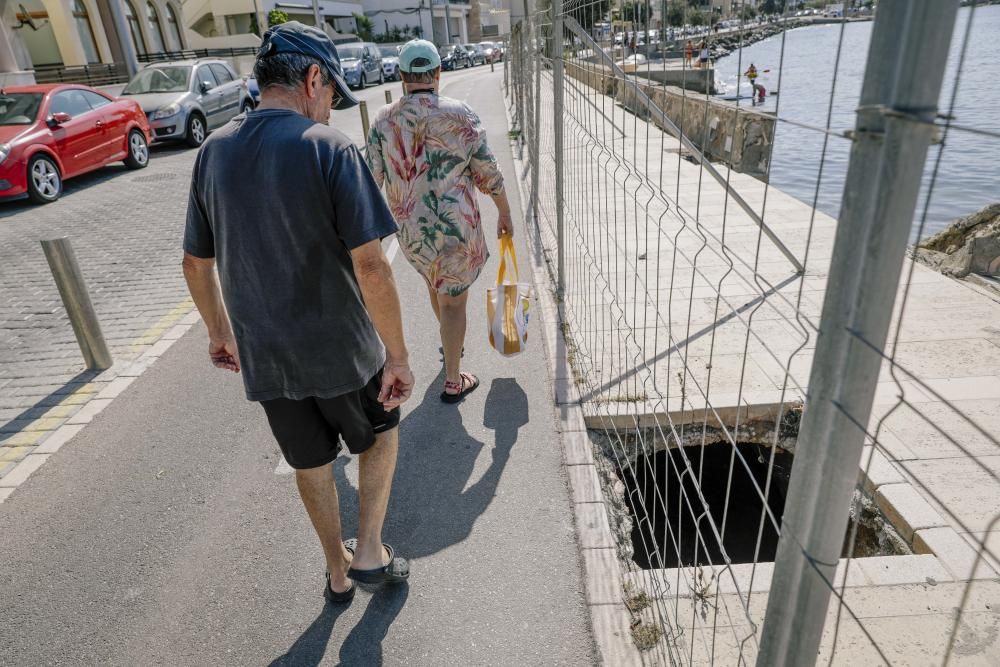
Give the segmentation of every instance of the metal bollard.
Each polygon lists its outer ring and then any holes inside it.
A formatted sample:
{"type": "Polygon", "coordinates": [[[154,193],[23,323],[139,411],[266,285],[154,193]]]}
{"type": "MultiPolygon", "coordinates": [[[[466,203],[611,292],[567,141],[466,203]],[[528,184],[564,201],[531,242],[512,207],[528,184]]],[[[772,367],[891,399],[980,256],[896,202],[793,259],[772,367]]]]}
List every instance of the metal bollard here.
{"type": "Polygon", "coordinates": [[[359,108],[361,116],[363,132],[365,141],[367,141],[370,127],[367,105],[366,101],[360,101],[359,108]]]}
{"type": "Polygon", "coordinates": [[[88,369],[93,370],[104,370],[111,367],[113,362],[105,341],[84,280],[77,262],[69,238],[63,237],[50,240],[42,240],[41,244],[72,326],[88,369]]]}
{"type": "Polygon", "coordinates": [[[387,105],[392,103],[392,96],[391,91],[387,89],[387,90],[383,91],[385,92],[385,97],[387,105]]]}
{"type": "Polygon", "coordinates": [[[495,71],[494,64],[495,66],[495,61],[491,58],[490,62],[491,72],[493,72],[495,71]]]}

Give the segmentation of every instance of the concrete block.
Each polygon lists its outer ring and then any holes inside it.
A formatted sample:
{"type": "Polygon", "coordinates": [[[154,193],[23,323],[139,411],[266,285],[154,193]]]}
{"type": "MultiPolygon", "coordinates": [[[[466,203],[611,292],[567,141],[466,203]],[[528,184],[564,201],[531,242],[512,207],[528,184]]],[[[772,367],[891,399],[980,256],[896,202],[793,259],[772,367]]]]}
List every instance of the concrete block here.
{"type": "Polygon", "coordinates": [[[593,465],[594,461],[592,450],[592,444],[586,431],[576,431],[574,432],[565,432],[561,434],[564,458],[564,463],[568,466],[593,465]]]}
{"type": "Polygon", "coordinates": [[[572,465],[567,467],[570,480],[572,499],[574,503],[600,503],[604,501],[595,465],[572,465]]]}
{"type": "Polygon", "coordinates": [[[579,404],[581,399],[579,390],[573,378],[557,378],[554,379],[555,400],[557,404],[579,404]]]}
{"type": "Polygon", "coordinates": [[[645,664],[631,637],[630,626],[630,615],[624,604],[595,605],[590,607],[590,612],[593,631],[599,654],[600,664],[617,667],[638,667],[645,664]]]}
{"type": "Polygon", "coordinates": [[[112,399],[118,397],[135,379],[135,377],[118,377],[110,382],[106,387],[97,394],[96,399],[112,399]]]}
{"type": "Polygon", "coordinates": [[[616,558],[614,549],[604,548],[600,549],[582,549],[584,568],[584,579],[588,604],[593,605],[616,604],[622,603],[623,593],[620,565],[616,558]]]}
{"type": "Polygon", "coordinates": [[[911,543],[915,532],[921,529],[942,526],[947,526],[947,522],[926,502],[910,484],[888,484],[881,487],[876,491],[876,501],[881,511],[897,530],[902,538],[911,543]]]}
{"type": "Polygon", "coordinates": [[[165,340],[174,340],[179,339],[190,329],[190,325],[178,324],[163,334],[162,339],[165,340]]]}
{"type": "Polygon", "coordinates": [[[91,400],[76,414],[67,421],[67,424],[86,424],[91,422],[93,418],[109,405],[113,399],[95,399],[91,400]]]}
{"type": "Polygon", "coordinates": [[[902,484],[907,481],[903,476],[884,455],[871,446],[866,446],[863,450],[860,466],[860,474],[866,491],[872,493],[883,485],[892,484],[902,484]]]}
{"type": "Polygon", "coordinates": [[[194,309],[180,320],[180,324],[189,326],[197,323],[201,321],[200,313],[195,309],[194,309]]]}
{"type": "Polygon", "coordinates": [[[565,432],[587,431],[587,427],[583,410],[579,405],[562,404],[556,406],[559,422],[557,426],[560,431],[565,432]]]}
{"type": "Polygon", "coordinates": [[[19,486],[50,457],[46,454],[31,454],[24,459],[2,478],[0,478],[0,487],[11,488],[19,486]]]}
{"type": "Polygon", "coordinates": [[[142,355],[140,356],[139,360],[160,358],[176,341],[174,340],[160,340],[142,355]]]}
{"type": "Polygon", "coordinates": [[[149,368],[156,359],[146,358],[144,359],[140,359],[128,365],[128,367],[122,370],[119,374],[120,377],[138,377],[149,368]]]}
{"type": "Polygon", "coordinates": [[[58,450],[84,428],[84,424],[67,425],[62,426],[56,430],[36,448],[35,453],[42,454],[49,454],[54,453],[58,450]]]}
{"type": "Polygon", "coordinates": [[[0,503],[2,503],[13,493],[14,489],[12,488],[0,488],[0,503]]]}
{"type": "Polygon", "coordinates": [[[942,583],[952,581],[952,577],[944,568],[934,555],[906,555],[904,556],[890,556],[855,559],[852,564],[852,568],[857,567],[863,572],[874,586],[884,586],[910,584],[942,583]]]}
{"type": "Polygon", "coordinates": [[[964,581],[984,579],[996,579],[999,575],[991,566],[985,557],[980,558],[978,553],[959,534],[949,527],[918,530],[915,534],[913,544],[914,551],[919,554],[933,554],[957,581],[964,581]]]}
{"type": "Polygon", "coordinates": [[[834,574],[834,586],[836,590],[844,587],[851,588],[862,587],[871,585],[871,582],[863,570],[858,565],[861,559],[853,559],[850,561],[845,560],[840,560],[834,574]]]}
{"type": "Polygon", "coordinates": [[[612,549],[615,545],[607,515],[607,511],[603,503],[575,503],[574,509],[578,539],[582,549],[599,549],[603,548],[612,549]]]}

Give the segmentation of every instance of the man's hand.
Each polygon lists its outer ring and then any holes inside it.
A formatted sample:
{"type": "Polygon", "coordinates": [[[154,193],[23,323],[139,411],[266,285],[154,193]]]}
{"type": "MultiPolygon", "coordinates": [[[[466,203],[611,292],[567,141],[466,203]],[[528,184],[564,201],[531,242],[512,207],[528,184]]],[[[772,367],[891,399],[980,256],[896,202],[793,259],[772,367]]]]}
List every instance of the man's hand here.
{"type": "Polygon", "coordinates": [[[209,352],[211,361],[214,366],[221,369],[229,370],[239,374],[240,370],[239,358],[235,339],[231,336],[227,336],[222,338],[210,340],[209,352]]]}
{"type": "Polygon", "coordinates": [[[510,210],[506,211],[501,211],[498,216],[497,227],[497,237],[500,238],[505,234],[513,237],[513,225],[510,210]]]}
{"type": "Polygon", "coordinates": [[[383,371],[382,386],[378,399],[383,404],[383,408],[387,411],[395,409],[407,400],[411,395],[415,380],[408,363],[403,363],[387,361],[383,371]]]}

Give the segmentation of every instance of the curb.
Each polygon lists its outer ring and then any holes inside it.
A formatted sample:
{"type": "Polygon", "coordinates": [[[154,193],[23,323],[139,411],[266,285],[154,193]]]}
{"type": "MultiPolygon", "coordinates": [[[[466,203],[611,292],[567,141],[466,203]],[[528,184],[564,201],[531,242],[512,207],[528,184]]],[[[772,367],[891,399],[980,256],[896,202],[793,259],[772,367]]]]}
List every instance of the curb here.
{"type": "Polygon", "coordinates": [[[35,441],[35,447],[18,463],[7,471],[0,479],[0,505],[52,456],[68,443],[130,386],[133,382],[157,361],[162,355],[201,319],[192,302],[183,312],[177,312],[176,324],[154,339],[146,333],[136,345],[147,350],[136,359],[124,364],[116,364],[87,383],[85,391],[78,390],[65,399],[76,408],[57,428],[49,430],[35,441]]]}

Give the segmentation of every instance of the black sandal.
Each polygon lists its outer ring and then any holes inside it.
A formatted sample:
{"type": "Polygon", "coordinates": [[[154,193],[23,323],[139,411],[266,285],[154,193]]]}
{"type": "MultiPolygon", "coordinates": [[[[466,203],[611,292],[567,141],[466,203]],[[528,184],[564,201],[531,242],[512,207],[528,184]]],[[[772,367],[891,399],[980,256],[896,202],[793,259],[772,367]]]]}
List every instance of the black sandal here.
{"type": "Polygon", "coordinates": [[[384,549],[388,552],[389,558],[388,564],[378,568],[367,570],[360,570],[352,567],[347,571],[347,576],[359,584],[373,585],[402,583],[408,579],[410,572],[408,560],[395,556],[393,548],[387,544],[383,544],[384,549]]]}
{"type": "Polygon", "coordinates": [[[332,591],[329,572],[325,572],[325,579],[324,597],[329,603],[338,604],[342,604],[351,602],[355,596],[356,590],[356,586],[352,583],[349,589],[341,592],[332,591]]]}
{"type": "Polygon", "coordinates": [[[473,374],[466,372],[461,372],[461,383],[445,381],[445,388],[440,397],[443,402],[451,404],[460,402],[470,393],[474,391],[480,384],[479,379],[473,374]],[[459,388],[458,393],[450,393],[446,390],[450,388],[459,388]]]}

